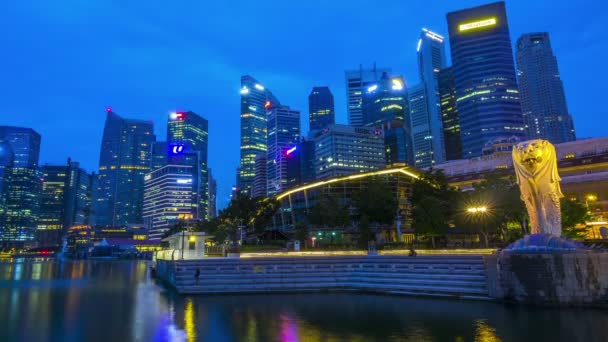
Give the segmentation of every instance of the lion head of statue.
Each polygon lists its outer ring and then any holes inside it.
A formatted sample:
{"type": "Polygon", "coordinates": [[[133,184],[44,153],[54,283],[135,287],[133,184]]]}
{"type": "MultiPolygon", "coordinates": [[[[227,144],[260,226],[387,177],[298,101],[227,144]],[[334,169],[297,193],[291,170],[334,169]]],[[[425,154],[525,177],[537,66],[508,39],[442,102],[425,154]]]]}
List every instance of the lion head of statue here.
{"type": "Polygon", "coordinates": [[[543,165],[547,163],[553,162],[552,158],[554,154],[553,146],[546,140],[536,139],[522,142],[513,147],[513,158],[516,165],[520,165],[526,168],[529,172],[534,173],[543,167],[543,165]]]}

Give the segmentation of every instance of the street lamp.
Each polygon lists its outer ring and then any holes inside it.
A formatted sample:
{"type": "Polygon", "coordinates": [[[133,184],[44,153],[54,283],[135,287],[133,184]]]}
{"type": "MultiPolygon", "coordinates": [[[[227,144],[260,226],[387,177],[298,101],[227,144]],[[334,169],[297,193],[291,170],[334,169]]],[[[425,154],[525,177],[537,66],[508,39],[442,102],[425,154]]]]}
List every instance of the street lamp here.
{"type": "Polygon", "coordinates": [[[467,212],[474,214],[481,214],[487,212],[488,208],[484,206],[479,206],[481,207],[471,207],[467,208],[467,212]]]}
{"type": "Polygon", "coordinates": [[[588,212],[589,210],[589,202],[593,202],[597,200],[597,196],[592,194],[588,194],[590,195],[585,196],[585,202],[587,210],[588,212]]]}

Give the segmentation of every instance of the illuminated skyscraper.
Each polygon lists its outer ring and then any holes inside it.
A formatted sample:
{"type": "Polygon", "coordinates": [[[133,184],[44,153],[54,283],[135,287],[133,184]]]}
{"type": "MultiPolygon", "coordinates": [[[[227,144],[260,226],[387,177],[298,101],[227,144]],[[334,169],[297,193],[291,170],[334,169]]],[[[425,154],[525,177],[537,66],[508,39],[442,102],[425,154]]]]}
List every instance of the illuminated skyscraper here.
{"type": "Polygon", "coordinates": [[[522,35],[517,41],[516,56],[519,80],[519,86],[523,116],[527,130],[527,134],[530,139],[545,139],[550,141],[554,144],[576,140],[573,121],[567,107],[563,86],[559,72],[556,58],[552,50],[548,32],[539,33],[531,33],[522,35]]]}
{"type": "Polygon", "coordinates": [[[168,164],[168,151],[169,153],[168,145],[166,141],[157,141],[152,144],[151,161],[151,169],[152,171],[168,164]]]}
{"type": "Polygon", "coordinates": [[[208,215],[209,219],[215,218],[217,215],[217,182],[215,178],[213,177],[211,168],[208,168],[208,173],[209,183],[208,187],[209,191],[209,213],[208,215]]]}
{"type": "Polygon", "coordinates": [[[523,138],[525,134],[520,104],[519,93],[515,75],[511,42],[504,2],[497,2],[477,7],[453,12],[447,14],[454,79],[456,90],[456,99],[462,140],[463,158],[480,157],[484,144],[500,137],[512,137],[523,138]]]}
{"type": "Polygon", "coordinates": [[[309,102],[309,131],[320,130],[330,125],[335,124],[335,119],[334,98],[328,86],[324,86],[322,87],[313,87],[313,88],[308,98],[309,102]]]}
{"type": "Polygon", "coordinates": [[[279,106],[280,104],[277,98],[271,92],[255,79],[249,75],[241,76],[241,120],[240,143],[240,163],[238,175],[237,188],[249,194],[253,183],[255,175],[255,158],[261,154],[266,154],[267,148],[267,131],[266,106],[267,102],[275,106],[279,106]]]}
{"type": "Polygon", "coordinates": [[[208,163],[208,121],[201,116],[193,112],[190,111],[186,112],[178,112],[170,114],[167,133],[168,149],[168,162],[172,165],[188,165],[192,166],[196,177],[193,177],[193,182],[198,198],[198,211],[195,218],[204,220],[208,218],[209,212],[208,163]]]}
{"type": "Polygon", "coordinates": [[[102,140],[99,165],[99,173],[94,202],[95,224],[99,226],[121,226],[131,224],[143,224],[142,212],[143,208],[144,175],[150,171],[151,159],[151,146],[155,140],[153,132],[153,123],[149,121],[130,119],[124,119],[108,108],[102,140]]]}
{"type": "Polygon", "coordinates": [[[287,157],[292,146],[298,142],[300,137],[300,112],[296,110],[292,110],[287,106],[270,106],[268,109],[267,124],[268,131],[267,148],[267,195],[271,196],[285,190],[287,185],[287,157]]]}
{"type": "Polygon", "coordinates": [[[443,134],[438,82],[438,75],[440,70],[445,67],[445,51],[442,36],[427,29],[423,28],[417,45],[418,63],[421,84],[410,91],[410,108],[412,112],[412,136],[415,159],[415,166],[423,168],[445,161],[445,154],[443,142],[443,134]]]}
{"type": "Polygon", "coordinates": [[[363,69],[362,65],[356,70],[346,71],[345,76],[347,96],[347,104],[348,124],[354,126],[364,126],[363,109],[363,96],[370,86],[378,82],[384,73],[388,74],[392,73],[390,68],[376,68],[375,63],[372,69],[363,69]]]}
{"type": "Polygon", "coordinates": [[[260,155],[256,156],[255,163],[255,173],[254,180],[251,192],[251,197],[261,197],[266,196],[267,192],[268,179],[267,176],[267,157],[265,153],[260,155]]]}
{"type": "Polygon", "coordinates": [[[5,140],[0,140],[0,233],[4,230],[7,218],[6,218],[8,207],[7,201],[8,199],[8,189],[10,174],[12,170],[14,163],[14,154],[12,151],[11,145],[5,140]]]}
{"type": "Polygon", "coordinates": [[[443,134],[446,156],[446,160],[457,160],[462,159],[462,145],[460,133],[460,126],[456,101],[456,93],[454,80],[454,76],[452,72],[452,68],[448,67],[441,70],[439,74],[439,86],[441,109],[443,128],[443,134]]]}
{"type": "Polygon", "coordinates": [[[35,236],[39,211],[39,198],[41,187],[38,166],[41,136],[31,128],[0,126],[0,142],[4,141],[4,146],[8,145],[13,154],[13,164],[6,180],[6,191],[5,195],[6,211],[5,220],[2,224],[0,239],[3,245],[20,245],[27,241],[32,241],[35,236]]]}
{"type": "Polygon", "coordinates": [[[145,186],[143,210],[143,221],[151,240],[160,240],[165,233],[170,229],[171,225],[181,219],[186,220],[195,218],[198,210],[198,199],[197,188],[194,181],[195,175],[199,171],[189,165],[167,165],[145,175],[145,186]]]}

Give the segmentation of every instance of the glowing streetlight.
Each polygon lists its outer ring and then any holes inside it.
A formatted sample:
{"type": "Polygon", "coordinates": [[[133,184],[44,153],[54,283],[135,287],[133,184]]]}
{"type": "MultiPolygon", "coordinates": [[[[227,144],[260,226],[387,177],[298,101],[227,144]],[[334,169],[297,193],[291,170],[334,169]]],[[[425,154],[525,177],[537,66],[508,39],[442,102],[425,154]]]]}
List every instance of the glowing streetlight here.
{"type": "Polygon", "coordinates": [[[483,206],[479,206],[481,207],[471,207],[467,208],[467,212],[474,214],[484,213],[488,211],[487,207],[483,206]]]}

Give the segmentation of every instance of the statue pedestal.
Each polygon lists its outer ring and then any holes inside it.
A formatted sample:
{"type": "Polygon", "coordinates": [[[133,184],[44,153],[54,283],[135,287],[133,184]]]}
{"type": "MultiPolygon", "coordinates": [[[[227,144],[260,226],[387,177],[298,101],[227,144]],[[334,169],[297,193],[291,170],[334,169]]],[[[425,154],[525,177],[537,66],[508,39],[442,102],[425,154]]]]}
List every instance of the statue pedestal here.
{"type": "Polygon", "coordinates": [[[502,250],[495,259],[496,266],[494,274],[495,278],[487,283],[497,286],[494,293],[495,297],[518,302],[557,305],[597,305],[604,306],[608,305],[608,252],[597,252],[581,249],[575,249],[568,251],[543,251],[533,252],[529,250],[502,250]]]}

